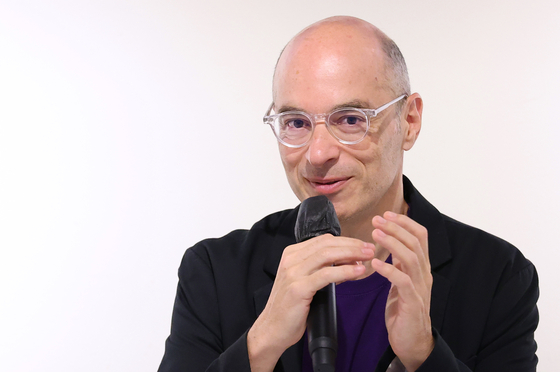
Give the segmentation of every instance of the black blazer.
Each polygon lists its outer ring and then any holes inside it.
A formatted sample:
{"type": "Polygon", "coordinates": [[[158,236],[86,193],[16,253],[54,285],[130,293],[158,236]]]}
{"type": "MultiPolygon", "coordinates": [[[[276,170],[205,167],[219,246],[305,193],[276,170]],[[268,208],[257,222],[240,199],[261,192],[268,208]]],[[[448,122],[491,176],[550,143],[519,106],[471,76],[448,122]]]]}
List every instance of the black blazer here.
{"type": "MultiPolygon", "coordinates": [[[[428,229],[429,249],[433,278],[431,317],[436,346],[426,362],[419,368],[418,372],[435,371],[522,372],[535,371],[537,362],[534,334],[538,321],[536,302],[538,297],[538,279],[534,266],[512,245],[487,233],[456,221],[442,214],[425,199],[419,193],[405,176],[404,181],[405,199],[409,206],[409,216],[428,229]]],[[[166,342],[165,354],[159,372],[250,371],[246,342],[246,333],[266,304],[283,250],[287,246],[296,242],[293,234],[298,208],[273,214],[256,223],[250,230],[237,230],[219,239],[204,240],[186,251],[179,269],[179,283],[173,312],[171,333],[166,342]]],[[[302,360],[302,340],[284,352],[274,371],[300,372],[302,360]]],[[[376,371],[384,371],[395,356],[390,346],[379,362],[376,371]]]]}

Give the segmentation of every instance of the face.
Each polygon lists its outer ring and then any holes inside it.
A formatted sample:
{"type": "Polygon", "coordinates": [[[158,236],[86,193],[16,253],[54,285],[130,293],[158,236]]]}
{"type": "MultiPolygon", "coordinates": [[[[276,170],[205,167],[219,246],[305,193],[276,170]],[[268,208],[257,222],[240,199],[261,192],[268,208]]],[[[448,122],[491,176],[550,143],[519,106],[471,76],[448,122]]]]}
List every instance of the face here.
{"type": "MultiPolygon", "coordinates": [[[[341,224],[353,220],[370,218],[394,207],[401,183],[403,151],[411,147],[407,122],[408,101],[399,117],[394,105],[370,120],[370,129],[363,141],[354,145],[343,145],[329,133],[324,122],[317,123],[311,140],[305,147],[295,149],[279,144],[280,154],[290,186],[300,200],[320,194],[326,195],[334,205],[341,224]]],[[[314,114],[327,113],[342,105],[366,108],[376,108],[396,98],[387,88],[383,72],[383,63],[377,43],[357,35],[322,32],[292,43],[284,52],[277,66],[274,83],[274,107],[276,112],[295,109],[314,114]]]]}

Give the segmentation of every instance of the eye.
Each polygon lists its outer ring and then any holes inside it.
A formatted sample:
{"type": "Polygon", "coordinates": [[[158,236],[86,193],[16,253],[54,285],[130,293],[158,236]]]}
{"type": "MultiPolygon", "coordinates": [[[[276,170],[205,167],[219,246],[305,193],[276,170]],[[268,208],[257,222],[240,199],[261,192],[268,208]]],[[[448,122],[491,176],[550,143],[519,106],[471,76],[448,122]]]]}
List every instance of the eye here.
{"type": "Polygon", "coordinates": [[[343,109],[332,113],[329,119],[329,124],[337,130],[342,132],[349,133],[356,131],[361,133],[367,129],[367,119],[365,115],[360,111],[352,109],[343,109]]]}
{"type": "Polygon", "coordinates": [[[286,123],[287,126],[292,127],[296,129],[299,129],[305,127],[306,125],[305,121],[299,118],[295,119],[294,119],[286,123]]]}
{"type": "Polygon", "coordinates": [[[360,119],[358,116],[347,116],[343,118],[342,117],[341,123],[344,124],[350,125],[354,125],[359,123],[360,119]]]}
{"type": "Polygon", "coordinates": [[[312,124],[308,118],[300,114],[286,114],[281,117],[279,121],[280,127],[281,130],[285,131],[312,130],[312,124]]]}
{"type": "Polygon", "coordinates": [[[312,123],[308,117],[300,113],[287,112],[278,116],[275,126],[275,130],[278,138],[285,143],[294,144],[299,144],[304,142],[310,135],[313,129],[312,123]]]}

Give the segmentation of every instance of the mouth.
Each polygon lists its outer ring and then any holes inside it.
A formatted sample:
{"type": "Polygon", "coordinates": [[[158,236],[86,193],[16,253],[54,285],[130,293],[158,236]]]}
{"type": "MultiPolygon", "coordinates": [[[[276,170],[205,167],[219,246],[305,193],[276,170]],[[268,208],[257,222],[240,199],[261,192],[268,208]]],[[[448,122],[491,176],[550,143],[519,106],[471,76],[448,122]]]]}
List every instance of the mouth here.
{"type": "Polygon", "coordinates": [[[339,191],[343,186],[350,178],[337,178],[335,179],[308,179],[309,183],[315,191],[321,194],[331,194],[339,191]]]}

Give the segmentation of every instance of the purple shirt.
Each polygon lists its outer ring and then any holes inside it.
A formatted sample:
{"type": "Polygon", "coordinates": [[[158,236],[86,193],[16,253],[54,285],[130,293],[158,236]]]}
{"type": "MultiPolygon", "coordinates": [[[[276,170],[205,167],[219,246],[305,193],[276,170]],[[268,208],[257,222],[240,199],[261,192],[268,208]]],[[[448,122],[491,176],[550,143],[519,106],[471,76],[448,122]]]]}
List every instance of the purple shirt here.
{"type": "MultiPolygon", "coordinates": [[[[361,280],[345,282],[336,286],[337,315],[338,331],[338,349],[336,363],[336,372],[351,372],[374,371],[381,356],[389,345],[385,321],[385,309],[388,293],[391,286],[389,281],[376,272],[368,277],[361,280]]],[[[304,340],[304,346],[302,372],[313,372],[311,361],[308,350],[306,333],[304,340]]],[[[391,257],[386,261],[391,263],[391,257]]]]}

